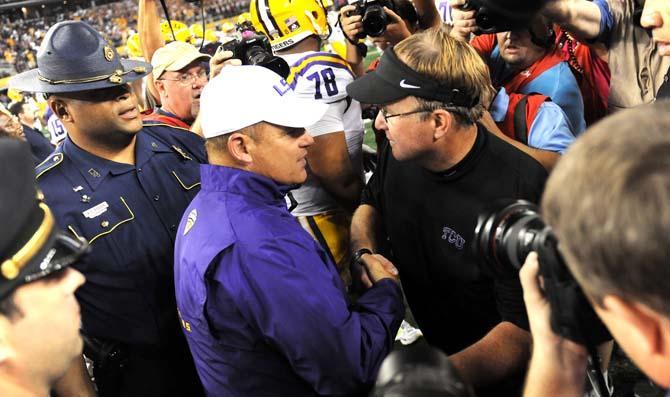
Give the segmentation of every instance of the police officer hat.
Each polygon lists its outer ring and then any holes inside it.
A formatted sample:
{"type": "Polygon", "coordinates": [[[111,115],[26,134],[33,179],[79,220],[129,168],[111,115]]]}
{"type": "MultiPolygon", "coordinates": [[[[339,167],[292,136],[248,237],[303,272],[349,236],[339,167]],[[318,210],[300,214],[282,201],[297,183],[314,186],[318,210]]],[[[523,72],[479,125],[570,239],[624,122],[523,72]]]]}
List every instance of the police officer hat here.
{"type": "Polygon", "coordinates": [[[21,285],[31,282],[63,269],[77,260],[88,248],[88,244],[72,237],[58,230],[51,210],[40,200],[35,184],[35,177],[31,153],[27,144],[21,140],[10,138],[0,138],[0,218],[4,223],[0,236],[0,301],[21,285]]]}
{"type": "Polygon", "coordinates": [[[9,80],[9,86],[18,90],[27,92],[60,93],[81,91],[106,88],[122,85],[138,79],[150,73],[152,68],[149,63],[141,61],[121,59],[115,49],[96,30],[86,23],[78,21],[68,21],[55,24],[47,32],[42,42],[36,58],[38,67],[15,76],[9,80]]]}

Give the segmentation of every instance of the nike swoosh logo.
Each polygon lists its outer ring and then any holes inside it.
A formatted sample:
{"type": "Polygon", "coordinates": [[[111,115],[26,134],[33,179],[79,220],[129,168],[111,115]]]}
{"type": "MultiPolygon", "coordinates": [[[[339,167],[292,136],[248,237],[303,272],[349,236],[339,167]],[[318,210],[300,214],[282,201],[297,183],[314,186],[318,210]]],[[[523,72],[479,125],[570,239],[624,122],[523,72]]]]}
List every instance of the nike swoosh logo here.
{"type": "Polygon", "coordinates": [[[399,84],[402,88],[415,89],[419,89],[422,87],[418,86],[412,85],[405,82],[406,80],[404,79],[402,80],[401,80],[399,84]]]}

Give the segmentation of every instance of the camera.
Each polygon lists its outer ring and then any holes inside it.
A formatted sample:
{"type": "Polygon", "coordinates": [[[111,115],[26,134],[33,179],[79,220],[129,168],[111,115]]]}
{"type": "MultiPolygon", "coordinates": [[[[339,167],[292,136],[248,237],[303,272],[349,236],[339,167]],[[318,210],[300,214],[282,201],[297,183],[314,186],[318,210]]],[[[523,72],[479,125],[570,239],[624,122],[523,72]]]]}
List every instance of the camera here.
{"type": "Polygon", "coordinates": [[[610,334],[593,310],[582,290],[567,267],[558,247],[559,243],[551,228],[545,224],[540,215],[537,206],[529,202],[521,200],[507,200],[495,203],[479,215],[474,235],[473,250],[483,271],[497,278],[514,277],[523,264],[527,255],[532,251],[538,252],[540,267],[540,273],[544,280],[543,290],[551,307],[551,325],[554,332],[579,344],[594,346],[612,338],[610,334]]]}
{"type": "Polygon", "coordinates": [[[476,23],[480,33],[493,33],[523,29],[527,28],[535,15],[543,6],[546,0],[510,0],[505,2],[498,0],[468,0],[460,9],[468,11],[471,10],[476,10],[476,23]]]}
{"type": "Polygon", "coordinates": [[[377,37],[385,33],[389,20],[384,8],[385,7],[395,11],[395,6],[393,2],[389,0],[350,0],[349,5],[355,5],[356,9],[355,13],[362,16],[362,23],[363,31],[366,36],[377,37]]]}
{"type": "Polygon", "coordinates": [[[379,370],[375,386],[369,397],[475,397],[472,387],[464,382],[445,354],[436,348],[421,345],[391,352],[383,362],[379,370]]]}
{"type": "Polygon", "coordinates": [[[250,24],[242,24],[237,26],[237,36],[229,41],[222,44],[219,48],[220,50],[233,52],[233,57],[241,60],[243,65],[256,65],[266,67],[286,79],[290,73],[290,67],[284,59],[273,55],[272,48],[268,37],[263,34],[256,32],[250,24]]]}

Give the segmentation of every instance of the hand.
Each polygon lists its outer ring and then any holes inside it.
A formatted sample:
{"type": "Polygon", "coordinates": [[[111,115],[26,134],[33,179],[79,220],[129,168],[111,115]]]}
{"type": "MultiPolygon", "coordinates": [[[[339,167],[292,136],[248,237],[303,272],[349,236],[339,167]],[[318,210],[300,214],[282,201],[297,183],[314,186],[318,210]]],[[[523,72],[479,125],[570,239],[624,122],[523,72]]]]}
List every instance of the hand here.
{"type": "Polygon", "coordinates": [[[466,1],[467,0],[450,0],[449,5],[452,9],[452,17],[453,27],[450,33],[450,36],[458,40],[467,41],[470,39],[471,34],[478,32],[478,28],[476,22],[476,10],[463,10],[462,8],[466,1]]]}
{"type": "Polygon", "coordinates": [[[485,110],[482,117],[477,121],[489,131],[499,136],[504,135],[504,134],[499,128],[489,111],[485,110]]]}
{"type": "Polygon", "coordinates": [[[363,32],[362,21],[362,15],[355,14],[356,6],[352,5],[347,5],[342,7],[340,11],[340,24],[343,32],[350,42],[356,42],[360,36],[364,36],[363,32]]]}
{"type": "Polygon", "coordinates": [[[383,279],[389,278],[396,282],[399,282],[398,271],[392,263],[385,257],[379,254],[364,254],[361,258],[361,264],[367,274],[369,286],[383,279]]]}
{"type": "Polygon", "coordinates": [[[542,281],[539,271],[539,262],[537,253],[531,252],[527,257],[525,262],[520,272],[520,278],[523,290],[525,304],[529,320],[530,330],[533,337],[534,345],[534,351],[538,349],[544,351],[558,348],[566,353],[573,353],[580,356],[586,356],[586,351],[585,347],[563,338],[552,330],[550,323],[551,309],[549,302],[545,297],[542,288],[542,281]]]}
{"type": "Polygon", "coordinates": [[[390,45],[394,45],[408,37],[412,35],[402,18],[394,12],[385,6],[384,9],[388,18],[388,24],[386,30],[381,37],[385,39],[390,45]]]}
{"type": "Polygon", "coordinates": [[[242,65],[241,60],[233,58],[234,52],[221,50],[221,46],[220,48],[212,57],[209,62],[210,70],[210,80],[217,76],[224,67],[229,66],[238,66],[242,65]]]}
{"type": "Polygon", "coordinates": [[[545,297],[542,291],[542,281],[539,271],[538,255],[532,251],[528,256],[520,272],[520,278],[523,289],[525,305],[528,315],[533,343],[532,356],[525,383],[524,396],[531,397],[542,395],[559,396],[581,396],[584,389],[583,385],[588,355],[585,347],[563,338],[553,332],[550,325],[551,309],[549,302],[545,297]]]}

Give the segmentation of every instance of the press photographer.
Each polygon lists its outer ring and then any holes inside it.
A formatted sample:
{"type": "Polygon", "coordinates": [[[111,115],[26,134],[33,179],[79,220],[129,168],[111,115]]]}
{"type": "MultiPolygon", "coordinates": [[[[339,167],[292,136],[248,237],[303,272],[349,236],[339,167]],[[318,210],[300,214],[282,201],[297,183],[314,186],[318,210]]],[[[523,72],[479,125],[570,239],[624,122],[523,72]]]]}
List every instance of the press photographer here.
{"type": "MultiPolygon", "coordinates": [[[[375,1],[371,2],[364,0],[352,2],[340,9],[340,25],[347,42],[347,52],[346,57],[357,77],[365,73],[363,59],[367,53],[367,45],[361,40],[369,36],[371,43],[381,51],[385,50],[389,46],[394,45],[417,31],[419,26],[419,19],[415,8],[410,0],[390,0],[381,2],[375,1]]],[[[371,64],[371,69],[376,65],[376,61],[371,64]]]]}
{"type": "MultiPolygon", "coordinates": [[[[665,388],[670,387],[670,312],[667,299],[669,274],[667,263],[670,252],[667,237],[670,233],[670,161],[667,154],[670,149],[670,103],[659,103],[619,113],[594,126],[573,145],[549,178],[542,202],[543,217],[559,241],[560,250],[570,271],[581,287],[597,314],[629,357],[654,381],[665,388]],[[632,134],[636,130],[644,134],[632,134]]],[[[533,339],[533,355],[525,389],[525,396],[582,396],[588,353],[583,346],[566,339],[556,333],[552,321],[556,314],[546,280],[542,283],[544,259],[531,253],[520,273],[533,339]]]]}

